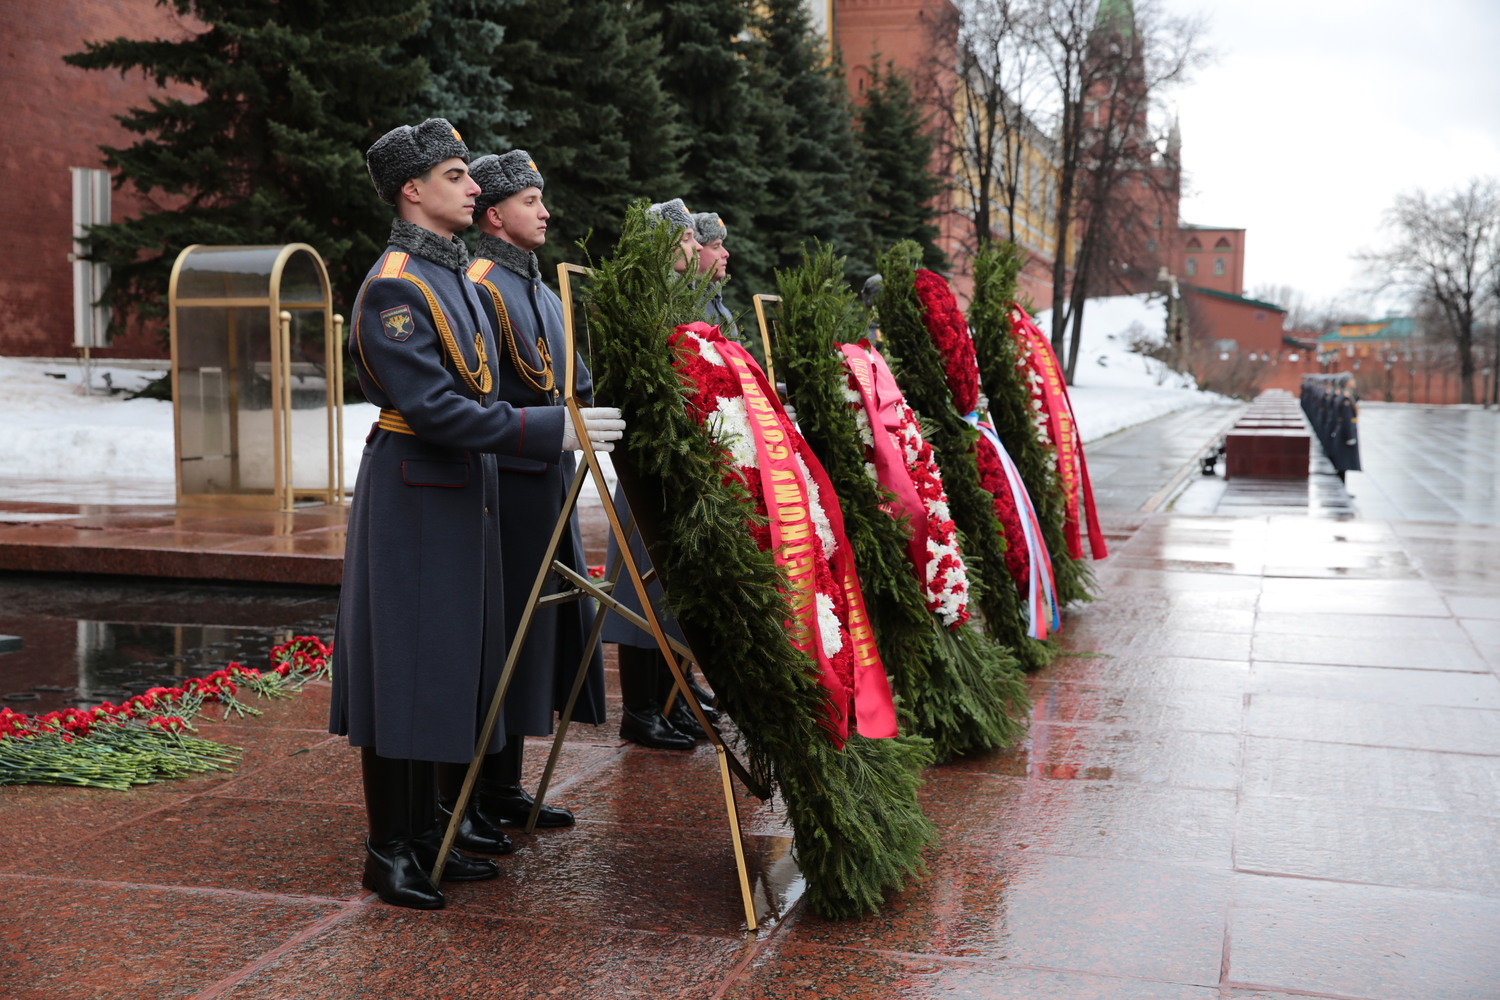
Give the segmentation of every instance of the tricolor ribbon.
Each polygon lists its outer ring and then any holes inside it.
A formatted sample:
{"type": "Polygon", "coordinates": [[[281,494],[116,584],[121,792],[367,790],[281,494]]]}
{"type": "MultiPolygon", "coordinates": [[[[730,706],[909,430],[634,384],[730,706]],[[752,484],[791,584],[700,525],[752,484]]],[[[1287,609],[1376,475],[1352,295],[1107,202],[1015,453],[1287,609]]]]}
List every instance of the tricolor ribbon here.
{"type": "Polygon", "coordinates": [[[992,447],[1005,472],[1006,479],[1020,519],[1028,550],[1029,570],[1026,596],[1028,611],[1028,637],[1045,641],[1050,630],[1060,629],[1061,621],[1051,558],[1042,535],[1037,514],[1018,468],[1005,449],[992,424],[979,421],[978,415],[970,413],[966,418],[981,434],[981,447],[992,447]]]}

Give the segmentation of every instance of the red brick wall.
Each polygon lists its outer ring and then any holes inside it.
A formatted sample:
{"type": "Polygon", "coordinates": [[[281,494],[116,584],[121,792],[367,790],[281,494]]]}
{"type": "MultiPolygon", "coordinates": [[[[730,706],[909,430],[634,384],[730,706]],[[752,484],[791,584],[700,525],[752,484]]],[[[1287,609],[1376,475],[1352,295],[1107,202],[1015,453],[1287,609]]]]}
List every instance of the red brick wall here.
{"type": "Polygon", "coordinates": [[[1235,340],[1241,353],[1272,354],[1291,349],[1282,344],[1285,311],[1246,300],[1233,300],[1199,293],[1189,287],[1183,289],[1188,305],[1191,336],[1194,341],[1202,343],[1222,339],[1235,340]]]}
{"type": "MultiPolygon", "coordinates": [[[[138,73],[123,77],[115,71],[86,71],[63,64],[62,55],[82,50],[86,41],[119,37],[182,37],[187,30],[174,14],[150,0],[50,0],[26,3],[9,0],[0,4],[0,94],[4,95],[6,139],[0,146],[0,188],[8,192],[7,209],[0,217],[0,312],[7,318],[0,326],[0,356],[68,356],[73,354],[72,272],[68,257],[72,249],[71,167],[103,167],[99,145],[125,146],[132,137],[111,118],[160,91],[138,73]]],[[[166,357],[152,329],[116,334],[115,347],[98,353],[103,357],[166,357]]],[[[141,202],[127,190],[112,192],[113,219],[119,220],[137,212],[141,202]]]]}
{"type": "MultiPolygon", "coordinates": [[[[954,37],[944,31],[956,27],[952,0],[833,0],[833,42],[843,62],[850,99],[859,104],[877,58],[881,66],[891,61],[908,79],[917,98],[929,100],[934,89],[951,93],[955,81],[952,73],[954,37]]],[[[941,230],[935,241],[953,266],[948,276],[962,302],[968,302],[973,285],[956,227],[963,224],[952,212],[947,191],[933,204],[934,223],[941,230]]],[[[949,172],[940,149],[935,149],[932,170],[939,177],[949,172]]],[[[934,118],[933,125],[941,128],[942,122],[934,118]]]]}
{"type": "Polygon", "coordinates": [[[1235,295],[1244,295],[1243,274],[1245,251],[1245,229],[1185,228],[1174,234],[1176,242],[1170,267],[1180,280],[1202,287],[1235,295]],[[1189,275],[1187,269],[1189,259],[1195,263],[1196,273],[1189,275]],[[1215,274],[1218,261],[1223,261],[1224,275],[1215,274]],[[1198,249],[1188,249],[1191,241],[1197,241],[1198,249]]]}

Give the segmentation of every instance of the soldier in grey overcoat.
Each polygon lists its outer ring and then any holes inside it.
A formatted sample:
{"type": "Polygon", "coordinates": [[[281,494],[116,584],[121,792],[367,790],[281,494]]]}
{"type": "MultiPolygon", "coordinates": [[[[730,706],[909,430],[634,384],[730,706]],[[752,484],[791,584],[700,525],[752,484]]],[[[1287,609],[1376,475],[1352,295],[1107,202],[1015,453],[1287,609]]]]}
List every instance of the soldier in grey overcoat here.
{"type": "MultiPolygon", "coordinates": [[[[674,698],[671,710],[663,711],[676,683],[651,634],[630,623],[616,613],[606,617],[603,640],[617,644],[617,663],[623,703],[619,734],[623,739],[656,749],[691,750],[706,735],[682,698],[674,698]]],[[[692,216],[681,198],[651,205],[646,212],[657,224],[670,226],[678,231],[683,251],[673,268],[688,281],[697,275],[700,249],[692,216]]],[[[681,630],[662,604],[662,586],[655,581],[650,586],[651,601],[667,633],[681,642],[681,630]]],[[[616,592],[621,604],[640,615],[641,603],[623,570],[616,592]]],[[[651,560],[638,533],[631,539],[631,552],[643,574],[651,568],[651,560]]],[[[692,692],[710,719],[717,719],[711,696],[692,682],[692,692]]],[[[623,523],[631,511],[621,487],[617,486],[613,501],[623,523]]],[[[619,548],[611,536],[605,566],[611,572],[619,559],[619,548]]]]}
{"type": "MultiPolygon", "coordinates": [[[[471,164],[471,174],[482,190],[476,201],[476,223],[481,233],[468,275],[479,286],[496,331],[500,354],[495,371],[500,400],[532,411],[546,407],[562,413],[566,342],[561,299],[543,281],[535,252],[545,241],[549,214],[543,202],[544,179],[526,150],[513,150],[505,154],[480,157],[471,164]]],[[[565,707],[595,617],[591,600],[536,610],[503,705],[508,741],[500,752],[486,756],[464,825],[475,833],[505,843],[499,824],[524,824],[534,802],[520,782],[525,736],[551,735],[554,715],[565,707]]],[[[498,484],[506,502],[496,510],[504,558],[505,618],[508,633],[515,635],[577,464],[571,452],[558,463],[502,455],[497,457],[498,484]]],[[[602,651],[595,641],[572,720],[593,724],[605,721],[605,695],[602,651]]],[[[576,510],[555,557],[581,574],[588,572],[576,510]]],[[[538,827],[570,827],[575,819],[568,809],[544,805],[538,815],[538,827]]],[[[579,358],[576,393],[585,404],[592,401],[591,376],[579,358]]],[[[463,774],[450,774],[445,793],[455,794],[463,774]]]]}
{"type": "MultiPolygon", "coordinates": [[[[366,441],[351,505],[334,651],[330,730],[361,748],[364,791],[369,821],[363,884],[394,905],[436,909],[445,899],[429,878],[443,834],[437,808],[434,763],[470,761],[485,711],[506,651],[500,537],[492,512],[506,500],[499,492],[496,455],[554,463],[578,442],[560,409],[519,409],[498,398],[495,374],[499,349],[478,289],[467,277],[468,251],[455,234],[470,224],[479,187],[468,174],[468,150],[448,121],[430,118],[419,125],[394,128],[371,146],[365,158],[378,195],[396,210],[388,246],[366,277],[353,310],[349,349],[363,392],[381,412],[366,441]]],[[[445,865],[445,877],[457,880],[495,877],[495,863],[454,853],[445,865]]],[[[624,428],[617,414],[595,413],[602,441],[624,428]]],[[[503,746],[503,728],[490,745],[503,746]]]]}
{"type": "Polygon", "coordinates": [[[723,285],[727,278],[727,262],[731,254],[725,243],[727,236],[727,227],[717,212],[698,212],[691,215],[695,240],[699,245],[697,264],[700,279],[714,283],[714,290],[705,307],[705,321],[720,328],[721,333],[727,338],[738,342],[742,339],[733,315],[723,301],[723,285]]]}

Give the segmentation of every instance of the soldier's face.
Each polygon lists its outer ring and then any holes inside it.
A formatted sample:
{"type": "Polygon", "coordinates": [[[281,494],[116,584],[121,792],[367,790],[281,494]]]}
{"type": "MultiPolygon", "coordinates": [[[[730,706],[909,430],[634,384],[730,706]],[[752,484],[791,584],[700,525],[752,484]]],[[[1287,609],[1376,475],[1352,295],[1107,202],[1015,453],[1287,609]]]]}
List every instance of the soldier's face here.
{"type": "Polygon", "coordinates": [[[678,273],[687,273],[689,262],[694,262],[695,268],[701,246],[697,241],[691,228],[684,228],[681,233],[680,242],[681,251],[674,261],[674,270],[678,273]]]}
{"type": "Polygon", "coordinates": [[[482,189],[470,177],[467,166],[461,158],[454,157],[439,163],[426,175],[409,180],[403,189],[403,193],[421,217],[412,220],[430,230],[450,237],[473,222],[474,201],[482,189]]]}
{"type": "Polygon", "coordinates": [[[705,244],[701,244],[698,253],[698,269],[700,273],[707,274],[713,279],[721,279],[726,275],[727,260],[730,255],[721,238],[705,244]]]}
{"type": "Polygon", "coordinates": [[[550,214],[543,204],[542,193],[536,186],[530,186],[497,203],[492,210],[495,214],[492,218],[502,238],[526,251],[534,251],[546,242],[547,224],[550,214]]]}

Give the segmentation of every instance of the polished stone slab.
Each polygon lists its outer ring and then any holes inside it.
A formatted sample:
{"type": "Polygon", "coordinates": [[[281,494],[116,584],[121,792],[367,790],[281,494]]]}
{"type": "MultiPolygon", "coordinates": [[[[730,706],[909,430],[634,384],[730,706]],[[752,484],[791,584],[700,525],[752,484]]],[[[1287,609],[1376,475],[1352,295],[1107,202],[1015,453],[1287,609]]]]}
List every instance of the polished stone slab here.
{"type": "MultiPolygon", "coordinates": [[[[64,996],[238,998],[576,997],[879,998],[934,996],[1146,1000],[1480,1000],[1500,981],[1500,622],[1500,529],[1493,524],[1340,519],[1305,496],[1301,507],[1181,515],[1108,505],[1102,513],[1115,556],[1095,566],[1098,599],[1067,610],[1056,660],[1027,681],[1034,700],[1028,735],[1015,746],[961,758],[925,772],[920,802],[939,830],[922,875],[888,898],[880,916],[832,923],[806,908],[784,806],[737,792],[761,932],[746,935],[713,754],[651,751],[619,741],[617,678],[608,670],[607,723],[570,730],[555,780],[554,800],[578,810],[577,828],[522,835],[497,881],[452,886],[447,909],[421,914],[387,907],[359,886],[363,824],[357,751],[325,732],[329,689],[322,683],[254,718],[202,722],[204,733],[244,749],[236,770],[117,793],[48,787],[0,787],[0,996],[22,1000],[64,996]]],[[[71,518],[105,519],[73,531],[228,536],[273,555],[293,536],[338,530],[330,519],[294,518],[290,536],[255,518],[179,516],[139,505],[119,512],[36,506],[34,525],[5,520],[0,531],[52,532],[71,518]]],[[[54,591],[42,583],[4,588],[0,623],[27,616],[27,647],[72,672],[77,623],[45,615],[54,591]]],[[[76,598],[79,618],[151,614],[151,604],[120,584],[76,598]]],[[[196,583],[205,619],[256,625],[249,610],[196,583]]],[[[536,782],[548,743],[529,740],[524,780],[536,782]]],[[[591,559],[603,555],[596,510],[586,518],[591,559]]],[[[315,616],[306,597],[287,603],[287,621],[315,616]]],[[[1116,494],[1151,497],[1142,479],[1116,494]]],[[[1353,474],[1353,504],[1368,490],[1353,474]]]]}
{"type": "Polygon", "coordinates": [[[1495,984],[1500,982],[1500,953],[1492,945],[1500,936],[1500,901],[1480,895],[1317,880],[1242,875],[1235,878],[1228,932],[1233,942],[1224,979],[1227,985],[1294,992],[1303,996],[1357,997],[1366,1000],[1478,1000],[1495,995],[1495,984]]]}

